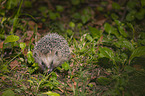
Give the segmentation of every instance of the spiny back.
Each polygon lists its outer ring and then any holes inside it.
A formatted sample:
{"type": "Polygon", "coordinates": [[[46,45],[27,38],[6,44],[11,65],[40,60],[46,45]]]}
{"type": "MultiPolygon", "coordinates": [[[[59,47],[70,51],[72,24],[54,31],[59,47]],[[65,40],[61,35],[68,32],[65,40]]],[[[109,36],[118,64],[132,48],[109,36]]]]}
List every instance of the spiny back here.
{"type": "Polygon", "coordinates": [[[66,40],[61,36],[56,33],[50,33],[48,34],[39,40],[34,48],[35,49],[40,51],[41,53],[46,54],[51,51],[54,50],[60,51],[61,52],[63,56],[68,56],[66,55],[70,54],[69,47],[66,40]]]}

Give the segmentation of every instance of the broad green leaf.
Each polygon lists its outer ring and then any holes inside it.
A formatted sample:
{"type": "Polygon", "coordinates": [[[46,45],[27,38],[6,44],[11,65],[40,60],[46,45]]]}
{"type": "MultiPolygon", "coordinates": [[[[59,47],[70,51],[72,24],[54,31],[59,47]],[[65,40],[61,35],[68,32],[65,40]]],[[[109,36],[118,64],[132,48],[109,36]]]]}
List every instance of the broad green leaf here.
{"type": "Polygon", "coordinates": [[[90,40],[88,41],[93,41],[92,35],[91,37],[88,33],[86,36],[86,39],[90,40]]]}
{"type": "Polygon", "coordinates": [[[127,37],[129,35],[123,30],[125,29],[121,26],[118,27],[118,28],[121,35],[124,35],[122,36],[127,37]]]}
{"type": "Polygon", "coordinates": [[[56,80],[57,78],[57,74],[54,72],[51,73],[52,77],[51,76],[50,80],[56,80]]]}
{"type": "Polygon", "coordinates": [[[41,94],[46,94],[50,96],[61,96],[57,93],[55,93],[51,91],[46,92],[41,94]]]}
{"type": "Polygon", "coordinates": [[[119,18],[117,14],[113,13],[111,15],[112,19],[116,20],[117,19],[119,18]]]}
{"type": "Polygon", "coordinates": [[[41,6],[41,8],[40,6],[38,10],[43,13],[47,11],[45,10],[48,10],[48,8],[44,6],[41,6]]]}
{"type": "Polygon", "coordinates": [[[91,87],[93,87],[93,84],[89,83],[88,85],[91,87]]]}
{"type": "Polygon", "coordinates": [[[67,29],[66,31],[70,36],[74,33],[73,32],[71,29],[67,29]]]}
{"type": "Polygon", "coordinates": [[[112,27],[109,23],[105,23],[104,26],[105,31],[109,33],[111,33],[112,29],[112,27]]]}
{"type": "Polygon", "coordinates": [[[26,7],[30,7],[28,8],[32,7],[32,2],[28,0],[24,0],[24,6],[26,7]]]}
{"type": "Polygon", "coordinates": [[[14,35],[11,35],[7,36],[6,40],[4,42],[6,43],[11,42],[15,42],[19,40],[19,36],[14,35]]]}
{"type": "Polygon", "coordinates": [[[126,17],[126,20],[129,21],[133,21],[135,19],[134,14],[132,14],[128,13],[126,17]]]}
{"type": "Polygon", "coordinates": [[[59,18],[59,13],[49,12],[49,15],[50,19],[55,20],[58,16],[59,18]]]}
{"type": "MultiPolygon", "coordinates": [[[[144,11],[145,9],[142,8],[140,11],[135,14],[135,16],[138,20],[142,20],[144,17],[145,12],[144,11]]],[[[145,0],[144,0],[144,1],[145,1],[145,0]]]]}
{"type": "Polygon", "coordinates": [[[112,4],[113,9],[120,9],[120,5],[118,3],[114,2],[112,4]]]}
{"type": "Polygon", "coordinates": [[[77,26],[77,27],[80,31],[83,25],[82,23],[78,23],[77,26]]]}
{"type": "Polygon", "coordinates": [[[106,47],[100,47],[99,50],[100,52],[103,56],[112,60],[114,60],[114,54],[112,50],[106,47]]]}
{"type": "Polygon", "coordinates": [[[133,44],[128,41],[123,39],[121,39],[118,41],[113,43],[116,47],[120,48],[124,48],[124,47],[128,49],[132,52],[134,49],[133,45],[131,45],[133,44]]]}
{"type": "Polygon", "coordinates": [[[74,28],[75,27],[75,23],[74,22],[70,22],[69,25],[70,27],[74,28]]]}
{"type": "Polygon", "coordinates": [[[68,70],[70,68],[69,64],[65,62],[65,63],[62,64],[62,68],[65,68],[63,69],[68,70]]]}
{"type": "Polygon", "coordinates": [[[90,18],[88,15],[83,15],[82,14],[81,19],[84,25],[90,18]]]}
{"type": "Polygon", "coordinates": [[[131,51],[135,50],[134,49],[133,45],[128,41],[123,41],[122,45],[120,46],[127,48],[131,51]]]}
{"type": "Polygon", "coordinates": [[[12,90],[8,89],[9,90],[4,91],[2,95],[3,96],[15,96],[15,94],[12,90]]]}
{"type": "Polygon", "coordinates": [[[19,0],[8,0],[6,4],[7,6],[6,7],[7,9],[11,9],[17,6],[19,2],[19,0]]]}
{"type": "Polygon", "coordinates": [[[20,48],[21,48],[23,52],[26,46],[26,43],[21,42],[20,44],[20,48]]]}
{"type": "Polygon", "coordinates": [[[143,6],[145,6],[145,0],[141,0],[142,7],[143,6]]]}
{"type": "Polygon", "coordinates": [[[135,10],[131,11],[131,12],[127,14],[126,19],[128,21],[133,21],[135,18],[136,11],[135,10]]]}
{"type": "Polygon", "coordinates": [[[136,4],[137,3],[130,0],[129,2],[128,0],[127,6],[128,8],[133,9],[135,8],[136,4]]]}
{"type": "Polygon", "coordinates": [[[118,20],[114,20],[117,25],[119,26],[123,23],[122,22],[118,20]]]}
{"type": "Polygon", "coordinates": [[[97,80],[100,84],[105,85],[109,84],[111,81],[111,80],[105,77],[99,77],[97,80]]]}
{"type": "Polygon", "coordinates": [[[64,9],[62,6],[58,5],[57,4],[56,9],[57,11],[62,12],[64,9]]]}
{"type": "Polygon", "coordinates": [[[127,72],[131,72],[135,71],[135,68],[134,68],[130,66],[125,66],[124,70],[127,72]]]}
{"type": "Polygon", "coordinates": [[[30,50],[27,54],[28,63],[34,63],[34,60],[33,55],[31,51],[30,50]]]}
{"type": "Polygon", "coordinates": [[[119,35],[117,29],[113,27],[108,23],[105,23],[104,26],[105,31],[109,33],[107,34],[114,34],[118,39],[119,37],[119,35]]]}
{"type": "Polygon", "coordinates": [[[80,0],[71,0],[71,2],[73,5],[77,5],[80,4],[80,0]]]}
{"type": "Polygon", "coordinates": [[[143,55],[145,55],[145,46],[141,46],[143,47],[139,47],[134,50],[130,57],[129,61],[131,62],[131,60],[135,57],[139,57],[143,55]]]}
{"type": "Polygon", "coordinates": [[[74,12],[73,16],[72,14],[73,18],[77,19],[81,19],[81,14],[76,12],[75,14],[74,12]]]}
{"type": "Polygon", "coordinates": [[[128,58],[127,54],[123,53],[120,54],[120,55],[123,61],[127,60],[128,58]]]}
{"type": "Polygon", "coordinates": [[[105,9],[103,7],[99,6],[97,8],[98,11],[103,11],[105,9]]]}
{"type": "Polygon", "coordinates": [[[90,26],[89,25],[89,30],[91,33],[92,37],[93,37],[96,38],[94,37],[98,38],[102,35],[102,31],[90,26]]]}

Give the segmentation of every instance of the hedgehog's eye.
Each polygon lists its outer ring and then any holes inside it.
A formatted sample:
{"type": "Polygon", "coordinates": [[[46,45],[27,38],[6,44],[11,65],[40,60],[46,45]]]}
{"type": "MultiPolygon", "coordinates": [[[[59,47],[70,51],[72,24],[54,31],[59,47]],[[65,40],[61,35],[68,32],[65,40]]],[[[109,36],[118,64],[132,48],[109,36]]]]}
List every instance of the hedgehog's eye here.
{"type": "Polygon", "coordinates": [[[57,52],[56,50],[55,55],[58,56],[58,51],[57,52]]]}
{"type": "Polygon", "coordinates": [[[46,66],[44,62],[42,62],[42,65],[45,70],[46,66]]]}
{"type": "Polygon", "coordinates": [[[37,57],[37,55],[38,54],[34,53],[34,56],[37,57]]]}
{"type": "Polygon", "coordinates": [[[51,63],[51,67],[53,64],[53,60],[51,63]]]}

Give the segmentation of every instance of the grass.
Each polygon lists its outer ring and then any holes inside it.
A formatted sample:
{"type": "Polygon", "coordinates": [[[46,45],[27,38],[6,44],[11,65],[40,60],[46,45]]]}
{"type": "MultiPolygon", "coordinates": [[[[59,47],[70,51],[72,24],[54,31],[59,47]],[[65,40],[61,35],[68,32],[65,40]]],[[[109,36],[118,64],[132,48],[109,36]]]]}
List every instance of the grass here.
{"type": "MultiPolygon", "coordinates": [[[[122,22],[114,17],[109,17],[109,13],[105,14],[105,10],[102,11],[103,16],[106,15],[104,20],[108,19],[108,22],[106,21],[99,25],[100,27],[96,26],[93,21],[96,20],[93,12],[95,12],[93,8],[83,8],[83,13],[74,11],[80,6],[78,5],[73,5],[71,9],[64,12],[62,6],[58,5],[61,11],[56,11],[52,10],[47,12],[44,7],[41,6],[40,14],[38,16],[42,19],[34,19],[42,22],[37,24],[29,19],[34,16],[28,14],[27,17],[22,18],[20,10],[24,11],[25,5],[21,5],[27,3],[22,1],[21,2],[19,7],[13,5],[14,3],[7,2],[3,2],[6,9],[0,9],[3,10],[12,11],[13,13],[15,7],[19,8],[12,17],[7,17],[6,15],[0,14],[4,17],[0,17],[1,22],[0,39],[0,52],[1,56],[0,63],[0,91],[0,95],[5,96],[15,96],[23,95],[21,96],[34,95],[42,96],[45,94],[52,96],[118,96],[140,96],[144,94],[145,85],[144,80],[145,66],[144,68],[145,49],[144,45],[145,35],[143,26],[142,22],[139,26],[139,32],[136,31],[136,18],[132,21],[126,21],[131,20],[128,15],[126,20],[122,21],[122,22]],[[35,63],[32,53],[36,39],[36,37],[41,38],[40,34],[47,34],[47,27],[45,30],[46,25],[53,32],[57,32],[65,37],[69,44],[71,52],[72,57],[70,61],[65,62],[61,67],[58,67],[49,74],[39,71],[38,64],[35,63]],[[71,13],[68,17],[64,17],[69,22],[65,23],[66,22],[60,23],[64,19],[61,14],[71,13]],[[51,15],[50,20],[47,20],[47,14],[51,15]],[[11,5],[12,4],[11,8],[5,5],[7,3],[11,5]],[[39,16],[43,13],[44,17],[39,16]],[[43,30],[42,24],[45,26],[43,30]],[[75,13],[75,16],[70,16],[75,13]],[[51,18],[55,15],[56,18],[51,18]],[[80,15],[83,15],[82,19],[80,15]]],[[[28,6],[26,7],[31,7],[30,5],[35,2],[27,2],[28,6]]],[[[110,11],[112,13],[117,13],[116,10],[120,11],[122,9],[114,9],[114,12],[110,11]]],[[[32,10],[27,10],[34,14],[37,13],[32,10]]],[[[103,5],[99,6],[105,8],[106,7],[103,5]]],[[[102,4],[107,4],[102,1],[101,5],[102,4]]],[[[71,4],[76,4],[80,2],[74,3],[71,4]]],[[[115,3],[117,6],[121,6],[115,3]]],[[[97,16],[100,13],[96,13],[97,16]]],[[[35,4],[39,7],[37,3],[35,4]]],[[[138,7],[141,9],[143,7],[138,7]]]]}

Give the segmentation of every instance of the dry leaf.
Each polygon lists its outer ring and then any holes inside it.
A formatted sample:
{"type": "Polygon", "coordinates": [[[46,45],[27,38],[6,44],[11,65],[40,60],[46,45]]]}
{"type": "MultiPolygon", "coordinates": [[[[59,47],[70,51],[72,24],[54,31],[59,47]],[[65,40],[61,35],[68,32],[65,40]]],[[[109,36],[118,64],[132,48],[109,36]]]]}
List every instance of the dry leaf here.
{"type": "Polygon", "coordinates": [[[33,21],[29,21],[28,24],[31,30],[32,28],[32,31],[35,27],[36,23],[33,21]]]}
{"type": "Polygon", "coordinates": [[[40,22],[38,25],[38,29],[39,27],[41,29],[43,26],[42,22],[41,24],[40,22]]]}
{"type": "Polygon", "coordinates": [[[19,65],[19,62],[16,60],[15,60],[11,62],[9,66],[12,68],[10,69],[12,69],[19,65]]]}
{"type": "Polygon", "coordinates": [[[99,18],[99,20],[96,20],[96,22],[94,24],[102,26],[107,19],[105,18],[99,18]]]}
{"type": "Polygon", "coordinates": [[[140,65],[133,65],[133,66],[137,71],[141,70],[142,66],[140,65]]]}
{"type": "Polygon", "coordinates": [[[0,42],[0,47],[2,50],[3,46],[3,42],[0,42]]]}
{"type": "Polygon", "coordinates": [[[3,81],[7,78],[3,76],[1,77],[0,77],[3,81]]]}

